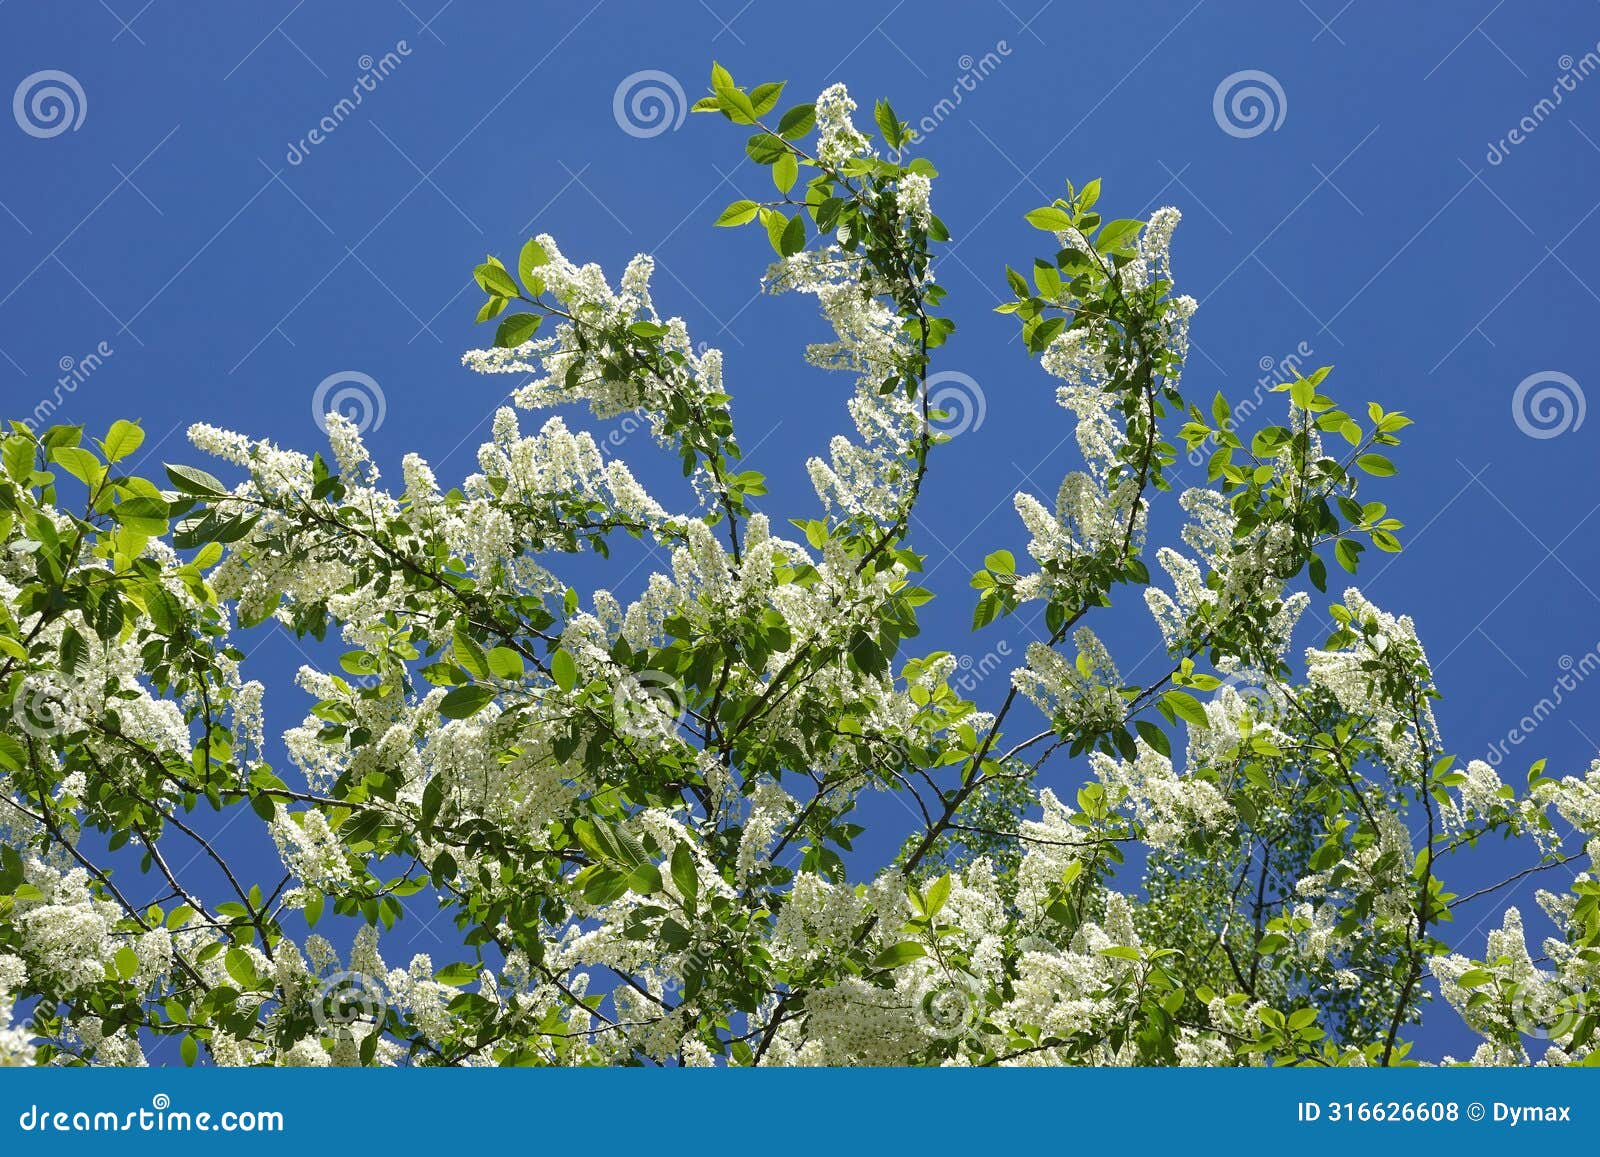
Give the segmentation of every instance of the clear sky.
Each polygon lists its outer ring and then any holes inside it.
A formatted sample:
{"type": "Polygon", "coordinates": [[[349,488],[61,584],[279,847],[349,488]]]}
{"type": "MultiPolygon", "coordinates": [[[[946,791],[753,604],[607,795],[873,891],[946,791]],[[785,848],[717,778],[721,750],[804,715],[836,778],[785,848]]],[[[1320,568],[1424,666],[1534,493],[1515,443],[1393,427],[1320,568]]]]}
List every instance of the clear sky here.
{"type": "MultiPolygon", "coordinates": [[[[194,460],[182,427],[201,419],[308,450],[320,444],[312,397],[351,387],[373,400],[368,439],[391,478],[404,451],[420,450],[446,480],[467,474],[507,380],[469,374],[458,355],[490,337],[474,327],[470,267],[488,251],[511,256],[530,232],[551,232],[569,256],[618,271],[635,251],[657,254],[656,302],[724,352],[748,463],[772,479],[766,509],[781,518],[815,513],[802,462],[843,425],[848,383],[805,367],[799,347],[821,330],[805,302],[756,295],[768,251],[758,232],[709,227],[724,203],[771,186],[742,156],[743,133],[714,117],[677,117],[718,58],[743,84],[785,78],[796,101],[843,80],[867,110],[878,95],[926,134],[921,150],[941,169],[934,204],[956,238],[937,270],[960,328],[936,368],[966,374],[982,393],[981,418],[940,453],[915,532],[939,600],[925,609],[924,649],[1018,654],[1039,626],[1026,615],[971,637],[968,577],[988,550],[1025,544],[1008,500],[1022,486],[1048,498],[1075,460],[1068,418],[994,306],[1005,262],[1025,266],[1038,243],[1021,214],[1096,175],[1109,216],[1135,216],[1168,202],[1185,212],[1173,249],[1178,287],[1201,300],[1185,389],[1205,403],[1218,388],[1238,402],[1289,359],[1337,366],[1330,392],[1350,405],[1374,398],[1417,419],[1384,497],[1407,524],[1404,555],[1374,560],[1358,581],[1381,606],[1415,616],[1446,696],[1438,711],[1450,746],[1466,760],[1501,745],[1508,780],[1542,754],[1561,773],[1583,768],[1600,744],[1600,679],[1578,681],[1600,658],[1600,493],[1594,485],[1600,415],[1582,421],[1586,392],[1600,385],[1591,346],[1600,316],[1600,7],[1582,0],[1389,4],[1366,0],[1080,4],[1020,0],[782,5],[731,0],[525,4],[389,0],[338,4],[101,2],[0,5],[0,94],[18,92],[0,136],[0,411],[21,417],[48,399],[56,419],[101,428],[120,416],[144,421],[148,462],[194,460]],[[1565,676],[1574,687],[1514,745],[1506,736],[1565,676]],[[630,111],[640,84],[676,103],[663,122],[630,111]],[[1243,86],[1265,94],[1272,110],[1229,100],[1243,86]],[[63,110],[32,97],[53,86],[73,108],[63,110]]],[[[284,679],[304,658],[282,631],[254,638],[251,672],[269,684],[269,728],[296,724],[307,703],[284,679]]],[[[1153,674],[1152,632],[1137,606],[1106,635],[1130,679],[1153,674]]],[[[1447,880],[1461,894],[1524,865],[1491,847],[1447,880]]],[[[676,470],[636,436],[620,452],[665,489],[676,470]]],[[[1499,905],[1459,913],[1460,943],[1475,953],[1499,905]]],[[[393,935],[443,959],[444,920],[393,935]]],[[[1461,1034],[1434,1030],[1424,1051],[1462,1045],[1461,1034]]],[[[1307,616],[1296,645],[1320,643],[1320,623],[1307,616]]],[[[894,827],[906,822],[891,802],[871,813],[894,827]]],[[[1063,762],[1051,777],[1070,784],[1084,769],[1063,762]]],[[[1510,898],[1532,908],[1533,880],[1510,898]]]]}

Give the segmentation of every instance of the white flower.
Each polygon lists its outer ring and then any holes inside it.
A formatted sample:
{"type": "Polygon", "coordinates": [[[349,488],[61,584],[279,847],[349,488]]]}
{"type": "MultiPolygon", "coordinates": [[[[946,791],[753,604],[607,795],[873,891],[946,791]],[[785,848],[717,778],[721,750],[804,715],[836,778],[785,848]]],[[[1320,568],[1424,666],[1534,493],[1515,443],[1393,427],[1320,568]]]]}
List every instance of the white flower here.
{"type": "Polygon", "coordinates": [[[815,103],[816,126],[819,135],[818,158],[827,165],[838,165],[854,156],[867,154],[867,141],[852,125],[851,115],[857,107],[843,84],[836,84],[821,92],[815,103]]]}
{"type": "Polygon", "coordinates": [[[930,204],[931,182],[926,176],[913,172],[904,175],[899,182],[898,205],[902,219],[925,231],[930,228],[932,217],[930,204]]]}

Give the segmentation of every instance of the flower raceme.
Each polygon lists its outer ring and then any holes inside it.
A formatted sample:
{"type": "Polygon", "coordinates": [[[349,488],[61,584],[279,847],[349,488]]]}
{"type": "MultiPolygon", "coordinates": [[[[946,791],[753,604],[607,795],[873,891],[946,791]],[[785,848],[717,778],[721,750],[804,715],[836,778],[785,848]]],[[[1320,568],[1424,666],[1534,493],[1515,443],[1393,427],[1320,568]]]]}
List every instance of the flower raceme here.
{"type": "Polygon", "coordinates": [[[1477,960],[1443,937],[1456,900],[1439,878],[1448,857],[1492,832],[1528,841],[1535,868],[1592,854],[1600,835],[1600,767],[1558,780],[1536,767],[1521,795],[1481,762],[1457,770],[1432,717],[1433,675],[1413,625],[1350,589],[1330,611],[1333,632],[1296,662],[1292,636],[1333,563],[1354,573],[1365,549],[1398,550],[1401,524],[1367,493],[1408,419],[1376,406],[1352,415],[1322,392],[1326,370],[1286,384],[1286,421],[1244,435],[1221,394],[1205,411],[1181,389],[1194,301],[1173,290],[1174,208],[1143,221],[1101,218],[1097,181],[1029,213],[1045,252],[1005,278],[1012,314],[1074,431],[1081,460],[1052,495],[1016,494],[1027,559],[992,550],[972,577],[975,629],[1039,603],[1044,627],[993,702],[968,700],[954,650],[911,651],[926,601],[911,517],[947,437],[928,383],[948,334],[933,167],[886,102],[866,130],[842,85],[780,112],[783,85],[740,86],[719,66],[698,109],[741,127],[774,192],[727,206],[718,226],[757,225],[773,251],[764,288],[812,296],[832,332],[804,356],[847,380],[842,430],[805,462],[817,504],[786,523],[763,508],[764,477],[742,466],[728,366],[657,305],[646,255],[613,282],[542,235],[474,272],[496,337],[465,365],[518,378],[470,475],[449,486],[415,453],[388,488],[354,424],[329,415],[327,453],[304,454],[206,425],[189,434],[223,476],[172,464],[159,483],[127,472],[143,432],[122,421],[91,442],[80,428],[13,425],[0,450],[0,1063],[369,1065],[724,1064],[1386,1064],[1406,1061],[1431,980],[1484,1042],[1473,1060],[1575,1064],[1594,1058],[1588,988],[1600,946],[1594,878],[1540,898],[1553,930],[1535,966],[1513,909],[1477,960]],[[560,414],[525,429],[520,412],[581,404],[601,419],[634,412],[689,479],[683,501],[657,493],[560,414]],[[274,623],[320,654],[273,703],[305,696],[304,716],[268,740],[264,687],[249,675],[247,640],[274,623]],[[1104,640],[1122,587],[1147,603],[1165,673],[1132,685],[1104,640]],[[668,561],[630,590],[575,587],[569,561],[644,538],[668,561]],[[249,810],[279,853],[281,874],[242,879],[205,813],[249,810]],[[1176,483],[1172,439],[1211,448],[1204,483],[1179,494],[1180,540],[1148,550],[1152,509],[1176,483]],[[432,907],[455,923],[448,960],[384,961],[385,934],[432,907]],[[862,863],[863,795],[893,792],[916,819],[888,862],[862,863]]]}

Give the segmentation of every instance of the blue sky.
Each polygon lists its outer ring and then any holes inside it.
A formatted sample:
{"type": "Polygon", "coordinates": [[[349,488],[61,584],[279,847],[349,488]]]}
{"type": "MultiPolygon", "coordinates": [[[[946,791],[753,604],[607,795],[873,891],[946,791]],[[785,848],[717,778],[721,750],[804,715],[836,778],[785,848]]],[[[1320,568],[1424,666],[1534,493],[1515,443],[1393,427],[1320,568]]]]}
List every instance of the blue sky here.
{"type": "MultiPolygon", "coordinates": [[[[446,479],[466,474],[506,383],[466,372],[459,351],[483,343],[468,272],[486,251],[512,255],[531,231],[554,233],[567,255],[617,271],[635,251],[658,255],[657,302],[723,350],[749,464],[772,479],[766,508],[782,518],[815,512],[802,464],[842,423],[847,384],[805,367],[799,347],[821,330],[806,302],[756,296],[768,250],[758,233],[709,227],[725,202],[770,186],[742,157],[742,133],[709,116],[626,131],[613,112],[619,89],[638,72],[664,73],[692,102],[716,57],[743,83],[786,78],[796,100],[844,80],[863,104],[888,95],[903,119],[933,124],[921,150],[941,169],[934,204],[956,238],[938,270],[960,326],[937,368],[964,373],[982,389],[983,417],[941,452],[915,531],[940,599],[927,610],[923,642],[972,656],[1024,646],[1038,626],[1026,615],[972,638],[967,577],[989,549],[1024,545],[1008,501],[1019,486],[1048,497],[1075,459],[1068,421],[995,305],[1005,262],[1023,266],[1038,244],[1022,213],[1095,175],[1113,217],[1176,203],[1186,214],[1173,249],[1179,287],[1200,299],[1186,390],[1244,399],[1287,358],[1337,366],[1331,392],[1351,405],[1374,398],[1417,419],[1384,497],[1407,524],[1405,554],[1373,561],[1359,581],[1378,603],[1416,617],[1446,695],[1438,714],[1461,757],[1481,757],[1600,644],[1600,497],[1592,484],[1600,417],[1577,421],[1596,377],[1590,348],[1600,299],[1600,79],[1581,60],[1600,40],[1600,8],[1582,1],[1392,5],[1360,0],[1073,5],[1026,0],[886,4],[596,3],[533,5],[402,2],[183,6],[164,0],[93,3],[0,6],[0,90],[20,90],[12,122],[0,117],[0,394],[8,417],[51,399],[59,420],[103,427],[118,416],[143,420],[149,461],[194,460],[181,429],[202,419],[306,449],[319,445],[311,398],[331,375],[366,374],[384,401],[368,439],[392,478],[404,451],[420,450],[446,479]],[[1218,87],[1247,70],[1271,77],[1271,127],[1218,119],[1218,87]],[[1517,389],[1566,399],[1560,434],[1516,415],[1517,389]],[[26,100],[68,74],[73,127],[59,128],[26,100]],[[369,91],[317,144],[308,135],[366,75],[369,91]]],[[[1600,689],[1583,683],[1503,759],[1510,779],[1541,754],[1563,772],[1585,766],[1600,741],[1600,689]]],[[[1137,607],[1107,635],[1130,678],[1154,672],[1150,627],[1137,607]]],[[[281,632],[255,641],[251,664],[271,687],[303,660],[281,632]]],[[[1449,878],[1461,893],[1523,865],[1490,848],[1449,878]]],[[[621,452],[666,489],[675,470],[638,437],[621,452]]],[[[286,685],[267,701],[277,728],[297,722],[306,704],[286,685]]],[[[1489,905],[1460,914],[1465,945],[1479,950],[1489,905]]]]}

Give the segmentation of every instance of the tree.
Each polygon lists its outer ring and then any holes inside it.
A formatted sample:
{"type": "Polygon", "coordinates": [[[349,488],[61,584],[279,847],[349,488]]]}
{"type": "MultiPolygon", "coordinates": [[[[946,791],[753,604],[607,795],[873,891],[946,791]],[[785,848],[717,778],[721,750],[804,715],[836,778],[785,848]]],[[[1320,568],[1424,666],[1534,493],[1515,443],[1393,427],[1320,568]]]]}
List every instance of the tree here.
{"type": "Polygon", "coordinates": [[[1551,1064],[1593,1060],[1589,982],[1600,954],[1599,886],[1589,874],[1545,904],[1558,930],[1535,966],[1513,908],[1479,960],[1451,954],[1446,859],[1491,833],[1527,843],[1530,873],[1590,854],[1600,833],[1600,769],[1557,780],[1535,765],[1520,795],[1480,761],[1458,769],[1432,718],[1433,677],[1412,625],[1349,589],[1332,608],[1333,633],[1291,664],[1290,634],[1333,564],[1355,573],[1365,546],[1396,552],[1401,523],[1368,494],[1410,419],[1374,404],[1350,413],[1323,392],[1326,369],[1284,385],[1286,419],[1245,436],[1222,395],[1203,411],[1179,390],[1194,300],[1174,293],[1168,250],[1179,213],[1103,220],[1096,181],[1026,215],[1044,236],[1027,277],[1008,268],[1009,312],[1073,419],[1083,461],[1049,504],[1018,494],[1030,559],[994,550],[973,577],[975,630],[1037,601],[1047,628],[989,710],[956,692],[951,651],[911,652],[924,602],[910,517],[946,434],[929,377],[953,324],[932,271],[948,230],[929,206],[935,171],[887,104],[876,106],[877,145],[855,127],[843,86],[779,114],[781,84],[741,88],[718,66],[700,110],[752,131],[744,151],[772,173],[774,199],[729,204],[717,225],[759,224],[776,253],[766,287],[815,296],[835,335],[807,358],[853,378],[853,432],[807,464],[821,506],[784,526],[760,509],[763,476],[744,468],[720,355],[656,312],[642,256],[612,285],[543,236],[475,271],[498,336],[466,364],[532,379],[512,394],[520,410],[586,401],[602,417],[636,410],[683,467],[698,505],[672,514],[622,464],[555,416],[530,435],[502,408],[472,476],[444,491],[423,459],[407,456],[401,490],[385,490],[354,423],[329,415],[330,457],[308,456],[203,425],[189,435],[237,481],[173,464],[159,483],[126,472],[143,433],[124,420],[90,444],[79,427],[11,425],[0,480],[0,764],[8,834],[0,854],[0,1025],[0,1058],[41,1063],[133,1064],[152,1043],[173,1036],[186,1063],[367,1064],[813,1063],[1384,1064],[1404,1062],[1432,982],[1484,1040],[1477,1062],[1526,1062],[1534,1034],[1551,1064]],[[310,713],[284,736],[294,773],[269,766],[261,684],[249,679],[237,639],[269,621],[347,646],[335,670],[302,669],[310,713]],[[1128,685],[1091,622],[1127,592],[1143,593],[1171,663],[1154,683],[1128,685]],[[563,558],[649,537],[674,560],[631,604],[560,578],[563,558]],[[889,864],[846,869],[864,789],[900,792],[921,819],[889,864]],[[457,959],[386,966],[379,932],[433,902],[460,930],[457,959]],[[269,831],[284,861],[281,879],[241,880],[203,813],[246,810],[269,831]],[[1184,548],[1146,549],[1148,513],[1168,492],[1177,441],[1207,460],[1208,485],[1180,494],[1184,548]],[[173,866],[183,845],[227,882],[226,901],[203,901],[173,866]],[[1088,770],[1071,800],[1034,782],[1052,756],[1081,757],[1088,770]],[[360,925],[345,953],[311,929],[360,925]]]}

